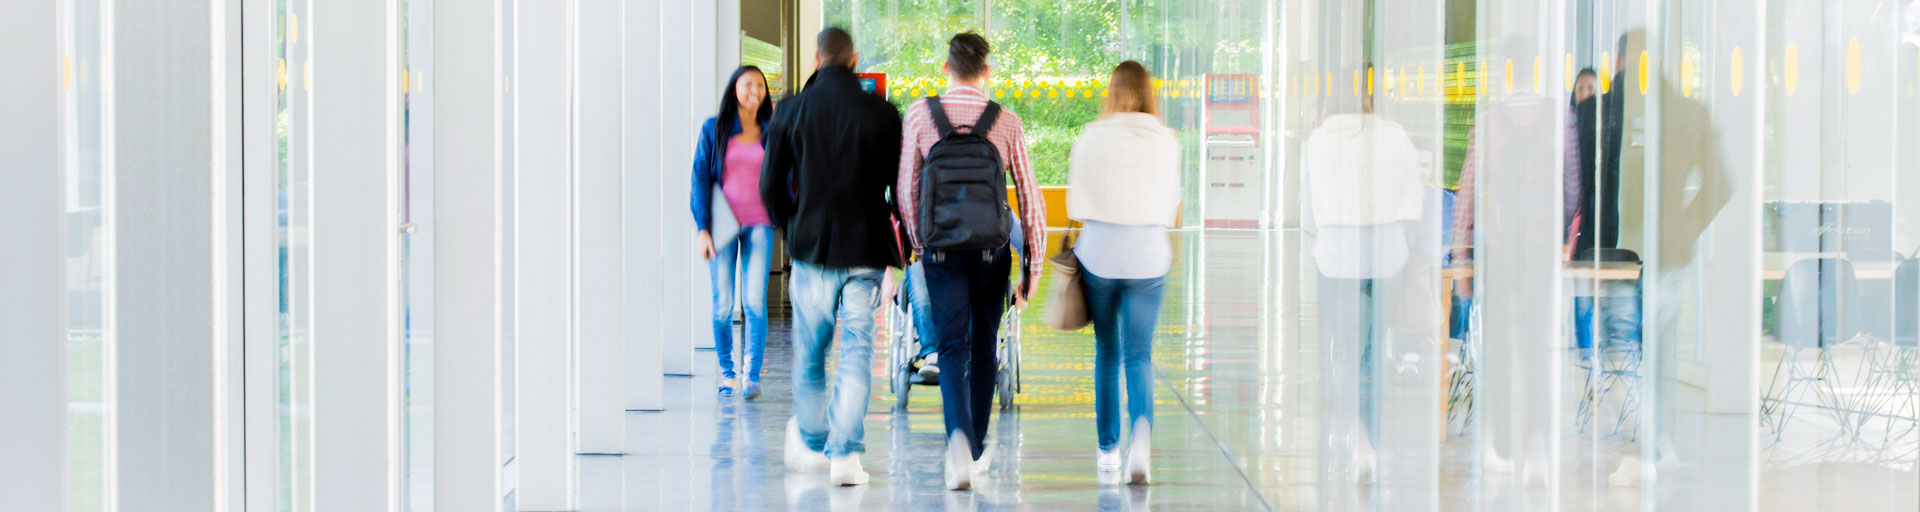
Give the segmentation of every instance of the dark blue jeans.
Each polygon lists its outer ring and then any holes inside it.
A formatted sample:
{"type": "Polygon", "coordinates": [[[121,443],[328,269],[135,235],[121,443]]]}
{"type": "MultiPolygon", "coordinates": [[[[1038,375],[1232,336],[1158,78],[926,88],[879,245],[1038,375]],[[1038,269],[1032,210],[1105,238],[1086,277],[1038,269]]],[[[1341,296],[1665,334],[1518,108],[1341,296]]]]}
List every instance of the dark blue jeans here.
{"type": "Polygon", "coordinates": [[[1106,279],[1089,272],[1082,272],[1083,288],[1089,314],[1094,328],[1096,347],[1094,378],[1096,425],[1099,449],[1107,450],[1115,449],[1121,440],[1120,393],[1120,378],[1123,371],[1126,379],[1127,425],[1135,425],[1141,418],[1152,424],[1155,376],[1151,355],[1152,339],[1164,298],[1164,277],[1144,279],[1106,279]]]}
{"type": "Polygon", "coordinates": [[[923,259],[928,301],[932,306],[932,318],[940,349],[939,370],[947,439],[957,432],[966,433],[974,460],[981,455],[991,413],[997,373],[997,334],[1008,291],[1011,255],[1005,248],[986,256],[979,252],[965,251],[936,255],[930,253],[923,259]]]}

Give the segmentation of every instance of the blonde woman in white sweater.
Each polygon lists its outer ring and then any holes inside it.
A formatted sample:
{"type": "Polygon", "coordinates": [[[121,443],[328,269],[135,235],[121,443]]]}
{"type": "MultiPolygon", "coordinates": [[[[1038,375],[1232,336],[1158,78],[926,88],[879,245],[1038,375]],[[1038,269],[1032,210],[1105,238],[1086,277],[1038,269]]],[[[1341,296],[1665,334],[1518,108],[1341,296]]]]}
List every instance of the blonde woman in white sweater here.
{"type": "Polygon", "coordinates": [[[1120,379],[1123,372],[1126,382],[1127,418],[1133,434],[1128,446],[1125,480],[1131,484],[1146,484],[1149,477],[1154,378],[1150,347],[1163,299],[1165,277],[1173,256],[1166,228],[1172,227],[1180,205],[1179,144],[1173,131],[1161,122],[1148,71],[1136,61],[1125,61],[1112,71],[1100,118],[1086,125],[1073,147],[1069,167],[1067,202],[1070,218],[1084,223],[1075,252],[1081,262],[1085,298],[1096,336],[1095,397],[1098,446],[1096,465],[1101,472],[1121,471],[1120,379]]]}

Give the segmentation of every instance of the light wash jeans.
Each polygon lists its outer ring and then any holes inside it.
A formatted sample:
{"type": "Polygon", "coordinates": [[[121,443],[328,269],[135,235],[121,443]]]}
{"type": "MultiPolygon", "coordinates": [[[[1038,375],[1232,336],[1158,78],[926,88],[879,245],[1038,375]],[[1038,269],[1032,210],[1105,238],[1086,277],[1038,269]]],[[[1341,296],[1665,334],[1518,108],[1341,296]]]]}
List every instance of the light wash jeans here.
{"type": "Polygon", "coordinates": [[[920,345],[920,349],[916,359],[924,359],[938,351],[940,344],[932,321],[931,300],[928,296],[923,263],[915,262],[908,267],[905,280],[907,284],[898,292],[903,294],[903,300],[912,316],[915,329],[920,345]]]}
{"type": "Polygon", "coordinates": [[[773,232],[772,226],[750,226],[743,228],[737,238],[730,240],[716,240],[716,255],[709,263],[713,294],[712,321],[716,352],[723,378],[735,379],[733,320],[737,295],[745,315],[747,328],[743,354],[746,364],[742,371],[750,382],[759,383],[767,334],[767,312],[766,301],[773,232]]]}
{"type": "Polygon", "coordinates": [[[1121,441],[1120,378],[1124,371],[1127,406],[1127,424],[1132,425],[1143,419],[1152,424],[1155,375],[1151,355],[1152,339],[1164,298],[1164,277],[1144,279],[1108,279],[1083,271],[1082,275],[1084,294],[1095,335],[1094,393],[1098,447],[1103,450],[1115,449],[1121,441]]]}
{"type": "Polygon", "coordinates": [[[871,366],[875,329],[874,314],[879,305],[881,283],[886,274],[882,268],[830,268],[794,261],[790,290],[794,319],[794,412],[800,432],[809,449],[834,457],[864,452],[864,419],[870,400],[871,366]],[[836,379],[830,401],[826,384],[825,357],[833,341],[836,325],[840,329],[841,347],[836,379]]]}
{"type": "Polygon", "coordinates": [[[1604,297],[1573,297],[1576,347],[1586,353],[1595,348],[1597,338],[1600,349],[1637,347],[1642,339],[1641,291],[1639,281],[1607,281],[1600,284],[1604,291],[1604,297]]]}

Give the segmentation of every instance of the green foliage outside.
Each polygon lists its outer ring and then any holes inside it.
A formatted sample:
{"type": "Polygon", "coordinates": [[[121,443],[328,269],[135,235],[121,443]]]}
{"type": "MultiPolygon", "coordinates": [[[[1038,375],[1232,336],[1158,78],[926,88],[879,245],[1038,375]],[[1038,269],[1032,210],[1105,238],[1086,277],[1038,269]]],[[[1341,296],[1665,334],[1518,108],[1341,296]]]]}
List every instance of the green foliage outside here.
{"type": "Polygon", "coordinates": [[[1258,14],[1248,1],[1199,2],[1180,0],[1144,0],[1128,2],[1124,12],[1120,1],[985,0],[826,0],[824,23],[849,29],[862,56],[858,71],[887,73],[891,99],[900,108],[949,87],[941,68],[946,59],[946,41],[954,34],[967,31],[980,33],[992,43],[990,98],[1022,117],[1031,162],[1041,185],[1065,185],[1068,155],[1081,126],[1097,118],[1105,79],[1114,65],[1129,58],[1139,60],[1167,84],[1161,91],[1167,122],[1182,133],[1198,130],[1197,119],[1187,104],[1198,94],[1201,73],[1260,72],[1258,14]]]}

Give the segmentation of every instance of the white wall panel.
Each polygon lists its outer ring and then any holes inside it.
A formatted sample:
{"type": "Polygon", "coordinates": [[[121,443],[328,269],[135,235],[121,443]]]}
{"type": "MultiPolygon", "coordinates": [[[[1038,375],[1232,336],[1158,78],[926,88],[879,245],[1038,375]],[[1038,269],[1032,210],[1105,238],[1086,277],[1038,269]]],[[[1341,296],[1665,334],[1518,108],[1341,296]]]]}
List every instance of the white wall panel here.
{"type": "MultiPolygon", "coordinates": [[[[715,77],[716,73],[731,72],[731,65],[721,72],[715,35],[717,31],[718,2],[699,2],[691,5],[689,28],[692,41],[715,41],[716,44],[694,44],[689,48],[691,57],[688,76],[691,82],[687,98],[695,124],[688,125],[696,128],[705,117],[714,115],[725,74],[715,77]]],[[[717,345],[711,326],[712,281],[706,260],[698,257],[687,257],[689,285],[688,309],[691,341],[694,348],[714,349],[717,345]]],[[[698,134],[694,131],[694,138],[687,140],[690,173],[692,147],[698,134]]],[[[699,368],[703,372],[714,370],[709,368],[699,368]]],[[[738,33],[737,23],[733,32],[738,33]]],[[[691,226],[691,218],[686,221],[691,226]]],[[[736,309],[736,319],[740,310],[736,309]]]]}
{"type": "Polygon", "coordinates": [[[707,43],[682,46],[682,41],[695,41],[691,2],[661,2],[659,33],[662,41],[660,130],[656,133],[661,145],[663,184],[658,190],[663,211],[662,268],[668,269],[662,286],[668,291],[662,309],[664,330],[661,334],[664,349],[663,368],[668,375],[691,375],[693,371],[692,354],[698,325],[706,325],[704,311],[695,319],[695,304],[709,304],[706,300],[689,301],[694,274],[704,272],[703,267],[696,267],[692,244],[695,229],[687,206],[694,146],[700,124],[708,115],[706,103],[695,104],[693,86],[710,80],[695,64],[690,47],[711,46],[707,43]]]}
{"type": "Polygon", "coordinates": [[[332,0],[313,3],[309,33],[313,50],[311,74],[313,111],[313,331],[314,503],[318,510],[398,510],[400,502],[400,427],[399,216],[399,88],[398,8],[394,0],[332,0]]]}
{"type": "Polygon", "coordinates": [[[570,176],[567,54],[568,14],[567,3],[541,0],[516,0],[515,68],[512,91],[516,111],[515,246],[517,397],[516,459],[519,477],[516,493],[520,510],[548,511],[572,508],[571,417],[569,405],[571,337],[570,176]]]}
{"type": "Polygon", "coordinates": [[[102,57],[110,123],[107,147],[110,213],[109,270],[115,278],[107,293],[111,418],[108,439],[113,445],[114,495],[109,498],[122,512],[214,509],[213,262],[211,52],[211,13],[206,3],[164,3],[123,0],[113,2],[104,27],[111,55],[102,57]]]}
{"type": "Polygon", "coordinates": [[[502,510],[502,343],[503,309],[502,266],[503,237],[501,124],[502,86],[500,62],[500,0],[438,0],[434,12],[434,59],[436,75],[428,84],[436,101],[434,123],[439,127],[430,143],[442,151],[433,190],[435,217],[440,220],[431,241],[437,248],[433,265],[445,279],[435,280],[437,317],[459,319],[438,328],[434,366],[455,371],[435,372],[434,472],[434,503],[439,510],[485,511],[502,510]]]}
{"type": "Polygon", "coordinates": [[[0,84],[0,154],[8,155],[8,171],[0,173],[0,240],[8,241],[0,253],[0,391],[0,410],[8,411],[13,420],[0,423],[0,477],[0,489],[10,506],[25,510],[64,510],[66,506],[66,471],[49,470],[66,467],[66,331],[63,301],[47,299],[64,295],[63,194],[57,129],[63,77],[55,29],[59,25],[54,0],[19,0],[0,4],[0,69],[12,70],[14,78],[0,84]]]}
{"type": "Polygon", "coordinates": [[[578,429],[575,452],[611,454],[623,453],[626,400],[625,355],[621,213],[622,138],[621,131],[622,114],[619,108],[622,89],[619,2],[615,0],[575,0],[573,77],[574,233],[575,337],[574,380],[578,429]]]}
{"type": "Polygon", "coordinates": [[[663,172],[660,116],[662,102],[661,85],[662,39],[659,1],[643,0],[623,4],[624,122],[623,200],[622,205],[625,274],[624,279],[628,387],[627,410],[660,410],[664,405],[663,386],[664,326],[663,301],[663,216],[686,208],[663,202],[662,190],[669,182],[663,172]]]}

